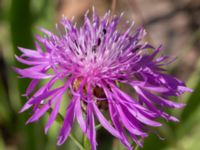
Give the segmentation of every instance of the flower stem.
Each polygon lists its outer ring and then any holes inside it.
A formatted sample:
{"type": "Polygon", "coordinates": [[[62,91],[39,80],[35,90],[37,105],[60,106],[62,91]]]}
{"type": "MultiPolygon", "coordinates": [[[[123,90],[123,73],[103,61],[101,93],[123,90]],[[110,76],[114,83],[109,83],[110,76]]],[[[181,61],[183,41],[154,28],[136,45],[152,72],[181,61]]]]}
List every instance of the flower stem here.
{"type": "Polygon", "coordinates": [[[102,127],[101,124],[99,124],[95,126],[96,130],[100,129],[102,127]]]}
{"type": "Polygon", "coordinates": [[[139,150],[139,146],[136,144],[135,150],[139,150]]]}
{"type": "Polygon", "coordinates": [[[78,146],[80,150],[86,150],[83,146],[73,134],[71,133],[69,136],[72,141],[77,145],[77,148],[78,146]]]}
{"type": "Polygon", "coordinates": [[[89,150],[90,148],[90,143],[86,136],[87,135],[83,135],[83,144],[86,150],[89,150]]]}
{"type": "MultiPolygon", "coordinates": [[[[75,136],[74,134],[73,136],[72,132],[69,136],[69,137],[77,146],[77,148],[78,146],[80,150],[86,150],[86,148],[84,148],[84,147],[75,136]]],[[[59,112],[56,118],[56,122],[60,124],[62,124],[64,120],[64,118],[59,112]]],[[[48,112],[49,115],[52,110],[52,107],[48,112]]]]}
{"type": "Polygon", "coordinates": [[[138,144],[137,146],[137,144],[133,142],[131,146],[132,148],[135,147],[134,150],[139,150],[140,148],[138,144]]]}

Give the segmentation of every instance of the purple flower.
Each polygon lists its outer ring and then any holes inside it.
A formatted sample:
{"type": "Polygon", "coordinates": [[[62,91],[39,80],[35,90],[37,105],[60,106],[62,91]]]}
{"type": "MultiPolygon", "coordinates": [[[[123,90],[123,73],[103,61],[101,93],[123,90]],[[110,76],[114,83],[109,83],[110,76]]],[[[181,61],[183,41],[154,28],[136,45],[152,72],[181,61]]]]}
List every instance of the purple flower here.
{"type": "Polygon", "coordinates": [[[131,150],[132,147],[126,133],[128,133],[134,142],[142,147],[144,138],[148,136],[147,132],[152,130],[152,127],[157,127],[162,125],[155,119],[162,118],[172,121],[178,121],[175,117],[171,116],[164,111],[165,108],[180,108],[185,105],[169,100],[171,96],[180,96],[182,93],[191,91],[183,82],[167,74],[163,67],[172,61],[166,56],[157,56],[161,50],[161,46],[155,49],[150,44],[141,42],[146,33],[142,27],[132,33],[133,22],[123,33],[116,29],[121,17],[112,17],[108,11],[101,20],[93,11],[93,16],[92,21],[89,20],[86,13],[83,24],[79,29],[69,20],[64,17],[61,21],[62,29],[60,29],[58,36],[45,29],[41,28],[41,31],[45,33],[45,37],[36,36],[38,42],[36,42],[36,50],[25,49],[20,47],[19,49],[22,53],[21,57],[15,56],[18,61],[29,66],[25,69],[16,68],[16,72],[24,78],[30,78],[32,79],[26,91],[25,96],[30,97],[20,112],[23,112],[29,108],[33,108],[33,114],[26,123],[35,122],[50,109],[52,109],[49,118],[45,127],[45,134],[58,115],[63,95],[68,91],[70,94],[71,99],[66,110],[66,113],[58,139],[57,145],[63,144],[68,137],[76,119],[80,127],[90,141],[92,150],[96,150],[97,143],[95,125],[97,121],[109,132],[120,140],[127,149],[131,150]],[[131,97],[126,91],[120,86],[129,85],[134,93],[131,97]],[[44,79],[48,81],[39,90],[35,90],[40,81],[44,79]],[[63,82],[59,87],[56,83],[59,81],[63,82]]]}

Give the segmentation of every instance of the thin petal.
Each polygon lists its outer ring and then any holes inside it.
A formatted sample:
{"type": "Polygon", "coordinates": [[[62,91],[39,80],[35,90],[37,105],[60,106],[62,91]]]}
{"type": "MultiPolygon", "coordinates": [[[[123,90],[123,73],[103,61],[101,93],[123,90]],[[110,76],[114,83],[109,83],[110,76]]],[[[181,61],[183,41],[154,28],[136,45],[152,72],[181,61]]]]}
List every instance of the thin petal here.
{"type": "Polygon", "coordinates": [[[52,124],[53,122],[56,118],[59,112],[59,110],[62,98],[63,94],[62,96],[63,93],[62,92],[59,96],[57,102],[56,100],[56,104],[51,113],[47,123],[45,127],[45,132],[47,135],[48,130],[52,124]]]}
{"type": "Polygon", "coordinates": [[[46,66],[40,65],[42,66],[35,66],[30,68],[24,69],[14,68],[16,72],[22,76],[22,77],[36,79],[45,79],[50,78],[54,75],[50,75],[43,73],[39,72],[44,69],[46,66]]]}
{"type": "Polygon", "coordinates": [[[63,124],[61,129],[60,132],[59,137],[58,135],[57,145],[62,145],[68,137],[72,128],[72,125],[74,121],[75,115],[75,100],[72,100],[67,109],[67,110],[63,124]]]}
{"type": "Polygon", "coordinates": [[[17,48],[22,52],[23,52],[23,55],[27,57],[38,58],[42,57],[41,56],[37,51],[33,50],[20,47],[17,48]]]}
{"type": "Polygon", "coordinates": [[[92,104],[93,109],[94,107],[94,111],[98,119],[102,126],[106,129],[114,136],[120,138],[119,132],[112,126],[110,124],[107,120],[102,114],[95,104],[93,102],[92,104]]]}

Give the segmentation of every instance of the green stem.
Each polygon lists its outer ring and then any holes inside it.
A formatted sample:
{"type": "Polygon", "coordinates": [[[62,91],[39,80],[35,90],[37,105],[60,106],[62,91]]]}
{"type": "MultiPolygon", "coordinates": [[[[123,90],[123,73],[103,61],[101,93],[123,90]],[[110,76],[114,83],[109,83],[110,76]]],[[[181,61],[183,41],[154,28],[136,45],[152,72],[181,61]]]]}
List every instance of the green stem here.
{"type": "Polygon", "coordinates": [[[140,149],[139,145],[137,145],[134,141],[131,146],[132,148],[135,147],[134,150],[139,150],[140,149]]]}
{"type": "Polygon", "coordinates": [[[95,126],[96,130],[101,129],[102,128],[101,124],[99,124],[95,126]]]}
{"type": "Polygon", "coordinates": [[[86,135],[83,135],[83,144],[85,149],[88,150],[90,149],[90,142],[87,138],[86,135]]]}
{"type": "Polygon", "coordinates": [[[77,145],[77,148],[78,146],[80,150],[86,150],[83,146],[73,134],[71,133],[69,136],[72,141],[77,145]]]}
{"type": "MultiPolygon", "coordinates": [[[[77,148],[78,146],[80,150],[86,150],[84,147],[75,136],[74,134],[73,136],[72,132],[69,136],[72,141],[77,145],[77,148]]],[[[57,123],[62,124],[64,120],[64,118],[59,112],[56,119],[56,121],[57,123]]],[[[49,111],[47,111],[49,115],[51,113],[52,109],[51,107],[49,111]]]]}
{"type": "Polygon", "coordinates": [[[139,150],[139,147],[136,143],[135,150],[139,150]]]}
{"type": "MultiPolygon", "coordinates": [[[[99,124],[95,126],[96,130],[98,130],[102,128],[102,126],[103,125],[99,124]]],[[[108,121],[111,123],[111,120],[108,121]]]]}

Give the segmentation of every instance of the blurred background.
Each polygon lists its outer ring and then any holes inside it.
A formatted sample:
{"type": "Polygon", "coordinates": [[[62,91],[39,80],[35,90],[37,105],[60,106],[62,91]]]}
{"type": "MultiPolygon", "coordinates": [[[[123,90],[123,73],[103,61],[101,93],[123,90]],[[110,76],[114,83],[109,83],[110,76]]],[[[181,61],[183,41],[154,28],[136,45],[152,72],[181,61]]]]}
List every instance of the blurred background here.
{"type": "MultiPolygon", "coordinates": [[[[200,150],[200,56],[200,0],[0,0],[0,150],[79,150],[70,138],[62,147],[56,147],[56,138],[60,125],[56,122],[46,136],[43,130],[45,122],[48,116],[43,117],[39,122],[26,126],[25,123],[30,114],[27,112],[22,114],[18,114],[20,107],[25,103],[26,99],[21,96],[24,92],[29,80],[25,79],[18,79],[16,74],[12,71],[12,66],[22,66],[15,61],[14,56],[15,54],[19,55],[21,53],[17,50],[17,46],[29,48],[34,48],[34,34],[41,34],[36,27],[41,26],[55,32],[55,25],[59,20],[63,14],[69,18],[75,15],[75,21],[81,24],[84,12],[94,6],[100,16],[110,9],[114,15],[125,11],[124,20],[134,20],[137,26],[144,25],[148,34],[146,39],[156,47],[162,44],[164,48],[164,53],[171,56],[177,57],[177,61],[168,67],[169,73],[185,81],[189,87],[194,89],[194,93],[187,93],[177,100],[188,104],[183,110],[173,110],[172,113],[176,115],[181,121],[177,123],[164,122],[163,127],[158,129],[160,136],[166,139],[161,141],[156,135],[151,134],[145,141],[143,150],[200,150]]],[[[101,128],[98,137],[98,150],[125,150],[118,140],[114,139],[101,128]]],[[[78,127],[74,127],[75,134],[81,133],[78,127]]],[[[80,134],[77,139],[81,140],[80,134]]]]}

